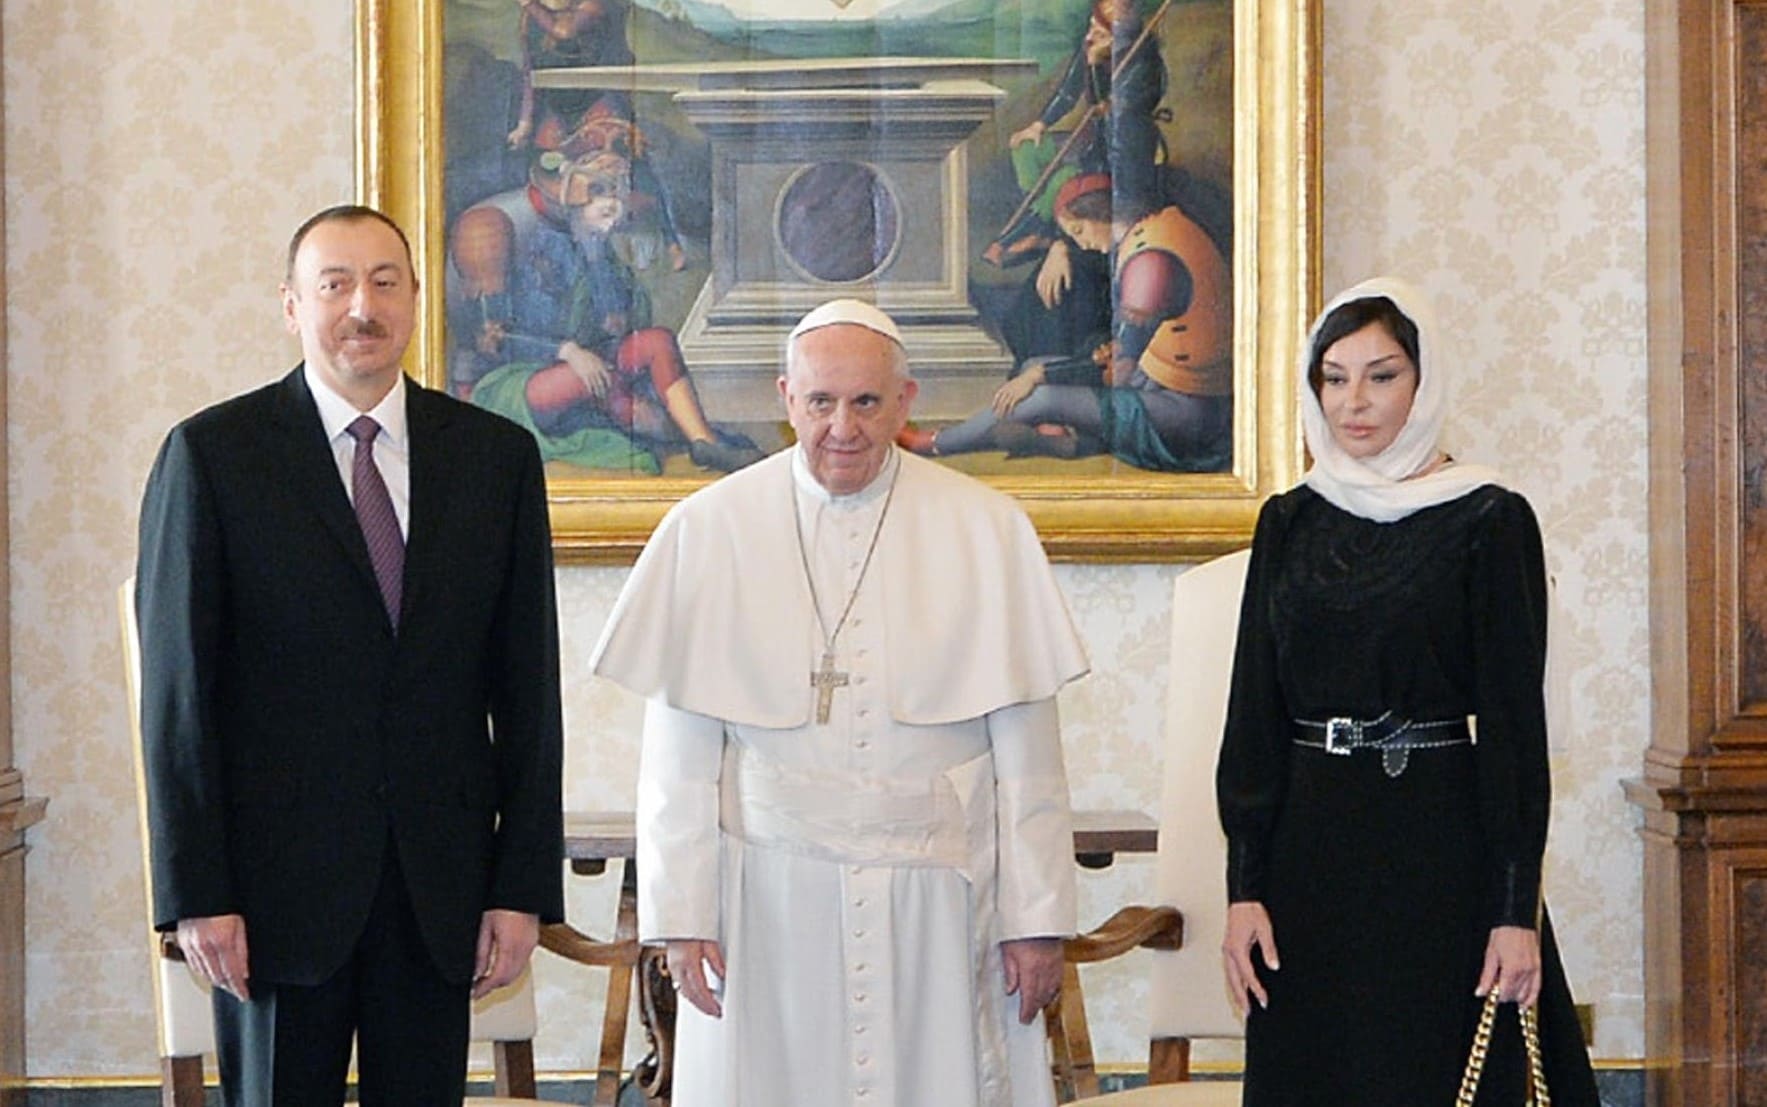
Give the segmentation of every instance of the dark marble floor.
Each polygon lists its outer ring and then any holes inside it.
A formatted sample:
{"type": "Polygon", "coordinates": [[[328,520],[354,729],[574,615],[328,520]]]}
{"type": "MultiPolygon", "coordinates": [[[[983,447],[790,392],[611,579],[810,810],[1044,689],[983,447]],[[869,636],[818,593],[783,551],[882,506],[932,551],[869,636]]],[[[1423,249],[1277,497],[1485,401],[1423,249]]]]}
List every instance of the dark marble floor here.
{"type": "MultiPolygon", "coordinates": [[[[26,1091],[23,1107],[158,1107],[158,1088],[133,1087],[129,1088],[31,1088],[26,1091]]],[[[1604,1107],[1643,1107],[1643,1073],[1638,1070],[1603,1070],[1596,1074],[1604,1107]]],[[[541,1082],[540,1095],[546,1102],[585,1105],[591,1103],[594,1082],[587,1080],[562,1082],[541,1082]]],[[[1106,1076],[1101,1080],[1106,1091],[1138,1086],[1145,1082],[1141,1076],[1106,1076]]],[[[620,1098],[620,1107],[642,1107],[641,1099],[629,1087],[620,1098]]],[[[208,1097],[208,1107],[220,1107],[219,1095],[211,1088],[208,1097]]],[[[479,1093],[488,1094],[489,1088],[475,1088],[479,1093]]]]}

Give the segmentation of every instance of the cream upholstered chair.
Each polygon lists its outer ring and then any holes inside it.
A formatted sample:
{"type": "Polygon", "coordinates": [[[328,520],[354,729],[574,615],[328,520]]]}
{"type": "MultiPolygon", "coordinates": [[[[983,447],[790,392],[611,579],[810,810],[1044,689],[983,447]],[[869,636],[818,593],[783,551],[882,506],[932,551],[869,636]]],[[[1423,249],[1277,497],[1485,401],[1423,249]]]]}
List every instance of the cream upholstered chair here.
{"type": "Polygon", "coordinates": [[[1103,1107],[1238,1107],[1241,1087],[1236,1081],[1189,1081],[1192,1038],[1239,1038],[1244,1027],[1228,1000],[1220,954],[1225,925],[1226,844],[1216,813],[1214,782],[1249,551],[1240,551],[1191,568],[1177,576],[1173,595],[1171,668],[1168,687],[1163,798],[1155,881],[1155,902],[1177,906],[1183,915],[1183,944],[1178,950],[1152,953],[1150,1074],[1149,1086],[1085,1100],[1103,1107]]]}
{"type": "MultiPolygon", "coordinates": [[[[203,1054],[212,1054],[215,1046],[209,989],[184,963],[174,940],[151,929],[152,903],[149,881],[147,912],[163,1102],[168,1107],[203,1107],[203,1054]]],[[[537,1020],[531,970],[513,984],[473,1003],[471,1039],[493,1045],[495,1095],[508,1098],[470,1098],[466,1103],[478,1107],[533,1103],[536,1093],[532,1046],[537,1020]]],[[[141,661],[134,603],[134,584],[131,578],[118,591],[144,872],[150,874],[144,769],[139,722],[141,661]]]]}

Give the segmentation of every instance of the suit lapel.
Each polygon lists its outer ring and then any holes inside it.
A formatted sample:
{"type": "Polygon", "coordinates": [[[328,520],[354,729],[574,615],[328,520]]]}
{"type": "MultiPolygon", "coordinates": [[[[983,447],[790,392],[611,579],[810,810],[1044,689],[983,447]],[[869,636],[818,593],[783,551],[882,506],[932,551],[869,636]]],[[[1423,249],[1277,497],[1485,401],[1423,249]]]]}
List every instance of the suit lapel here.
{"type": "Polygon", "coordinates": [[[284,382],[275,411],[276,435],[293,498],[311,507],[336,538],[345,556],[357,567],[377,606],[382,606],[379,588],[364,538],[342,482],[336,462],[301,367],[297,366],[284,382]]]}
{"type": "Polygon", "coordinates": [[[407,625],[441,575],[446,543],[442,537],[442,521],[448,517],[448,501],[455,483],[456,452],[449,444],[452,416],[451,408],[434,393],[407,379],[406,384],[409,441],[410,505],[404,574],[404,591],[401,624],[407,625]]]}

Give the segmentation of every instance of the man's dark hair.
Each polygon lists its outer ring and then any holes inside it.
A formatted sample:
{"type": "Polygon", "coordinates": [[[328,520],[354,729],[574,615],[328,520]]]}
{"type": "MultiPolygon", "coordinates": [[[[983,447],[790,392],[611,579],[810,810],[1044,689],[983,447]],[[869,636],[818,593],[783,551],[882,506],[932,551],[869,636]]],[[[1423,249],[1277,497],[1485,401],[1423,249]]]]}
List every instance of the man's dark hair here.
{"type": "Polygon", "coordinates": [[[299,248],[307,236],[316,227],[327,222],[373,220],[384,224],[396,234],[404,248],[408,267],[412,272],[415,280],[415,269],[408,238],[397,223],[384,213],[374,208],[357,204],[343,204],[326,208],[312,215],[299,226],[292,236],[288,245],[285,272],[285,280],[292,285],[299,248]]]}
{"type": "Polygon", "coordinates": [[[1316,396],[1321,392],[1323,381],[1322,363],[1326,351],[1339,340],[1357,332],[1371,324],[1379,324],[1399,345],[1417,369],[1420,376],[1423,370],[1419,357],[1419,337],[1416,324],[1387,297],[1373,296],[1347,302],[1332,310],[1319,327],[1309,354],[1307,380],[1316,396]]]}

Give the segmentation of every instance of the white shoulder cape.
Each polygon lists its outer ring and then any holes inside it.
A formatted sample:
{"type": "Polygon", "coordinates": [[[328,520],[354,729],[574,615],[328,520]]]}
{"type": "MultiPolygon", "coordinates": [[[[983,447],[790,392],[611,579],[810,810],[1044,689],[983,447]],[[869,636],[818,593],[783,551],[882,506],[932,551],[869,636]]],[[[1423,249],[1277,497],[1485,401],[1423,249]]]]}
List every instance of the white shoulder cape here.
{"type": "MultiPolygon", "coordinates": [[[[591,670],[648,699],[737,724],[780,729],[807,725],[814,701],[810,685],[815,617],[797,546],[791,449],[725,477],[676,504],[660,523],[633,568],[593,654],[591,670]]],[[[975,718],[1002,707],[1046,698],[1089,669],[1085,652],[1030,521],[1011,498],[944,466],[901,451],[899,483],[878,541],[873,573],[882,585],[889,615],[886,637],[892,718],[904,724],[933,725],[975,718]]]]}

